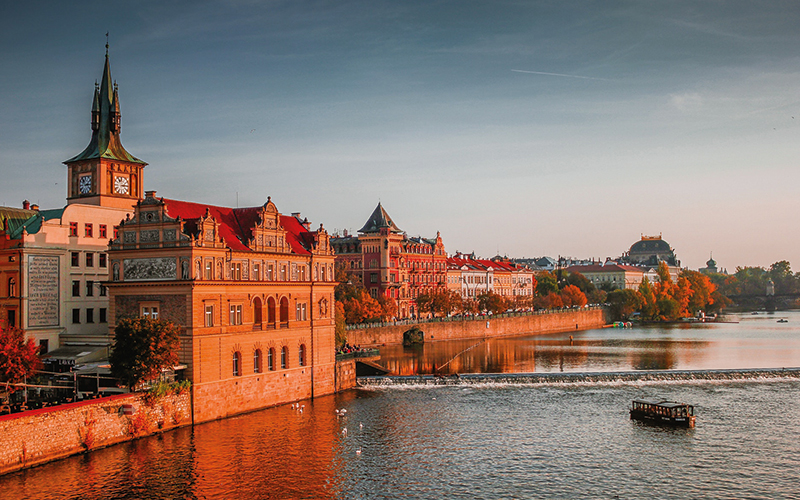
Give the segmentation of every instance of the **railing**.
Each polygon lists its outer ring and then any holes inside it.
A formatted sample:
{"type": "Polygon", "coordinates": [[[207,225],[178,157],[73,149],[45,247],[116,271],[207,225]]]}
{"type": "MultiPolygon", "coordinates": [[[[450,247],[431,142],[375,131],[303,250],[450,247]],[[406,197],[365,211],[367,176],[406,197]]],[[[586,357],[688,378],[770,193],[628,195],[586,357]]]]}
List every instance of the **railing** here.
{"type": "Polygon", "coordinates": [[[340,361],[352,359],[365,358],[372,357],[376,357],[380,356],[380,350],[373,348],[368,349],[363,349],[356,351],[348,353],[337,353],[335,357],[336,361],[340,361]]]}
{"type": "Polygon", "coordinates": [[[534,311],[509,312],[497,314],[484,314],[478,315],[474,314],[458,315],[447,317],[437,317],[426,319],[406,319],[387,322],[375,322],[347,325],[346,330],[354,330],[401,325],[411,325],[428,323],[471,321],[477,320],[479,321],[497,318],[504,318],[551,314],[576,311],[579,310],[592,310],[603,309],[602,305],[592,305],[579,308],[578,307],[572,308],[568,307],[553,309],[543,309],[534,311]]]}

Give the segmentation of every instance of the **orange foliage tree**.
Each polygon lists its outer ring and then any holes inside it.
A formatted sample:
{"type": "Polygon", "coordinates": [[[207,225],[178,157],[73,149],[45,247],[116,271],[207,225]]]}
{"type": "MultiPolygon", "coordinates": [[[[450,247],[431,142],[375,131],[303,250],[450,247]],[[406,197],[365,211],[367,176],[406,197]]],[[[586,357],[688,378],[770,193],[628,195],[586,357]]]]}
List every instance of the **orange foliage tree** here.
{"type": "MultiPolygon", "coordinates": [[[[22,330],[15,328],[4,329],[0,328],[0,382],[11,384],[21,383],[27,378],[32,376],[41,366],[41,362],[38,356],[38,349],[33,339],[27,338],[22,330]]],[[[8,392],[13,392],[15,388],[7,386],[8,392]]]]}
{"type": "Polygon", "coordinates": [[[573,306],[582,307],[587,304],[588,301],[586,296],[576,285],[568,285],[561,290],[562,302],[564,307],[571,307],[573,306]]]}

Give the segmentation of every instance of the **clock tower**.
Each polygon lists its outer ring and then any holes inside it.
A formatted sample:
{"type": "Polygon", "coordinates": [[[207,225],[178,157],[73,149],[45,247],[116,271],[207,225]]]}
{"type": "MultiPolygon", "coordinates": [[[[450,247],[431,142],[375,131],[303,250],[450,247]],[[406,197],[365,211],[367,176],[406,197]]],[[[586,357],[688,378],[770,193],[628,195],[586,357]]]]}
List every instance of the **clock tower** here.
{"type": "Polygon", "coordinates": [[[121,119],[117,83],[112,84],[107,45],[106,46],[105,64],[101,83],[95,85],[91,124],[92,136],[89,144],[82,153],[64,162],[68,167],[68,189],[67,198],[68,204],[76,203],[121,208],[130,208],[143,198],[142,175],[146,163],[128,153],[124,148],[120,139],[120,127],[121,119]]]}

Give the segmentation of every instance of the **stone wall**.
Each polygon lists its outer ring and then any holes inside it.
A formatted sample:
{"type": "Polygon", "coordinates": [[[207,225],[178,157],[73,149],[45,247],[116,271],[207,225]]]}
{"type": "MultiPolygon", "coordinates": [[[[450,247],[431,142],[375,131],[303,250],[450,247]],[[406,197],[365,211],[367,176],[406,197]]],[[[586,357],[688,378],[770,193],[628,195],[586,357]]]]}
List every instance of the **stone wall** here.
{"type": "Polygon", "coordinates": [[[335,377],[335,388],[336,392],[340,392],[352,388],[356,386],[356,362],[354,358],[340,360],[336,362],[335,377]]]}
{"type": "Polygon", "coordinates": [[[6,473],[94,449],[191,424],[191,401],[188,391],[183,394],[164,396],[150,403],[143,395],[126,394],[88,401],[73,403],[15,414],[0,416],[0,474],[6,473]],[[130,405],[134,411],[130,416],[124,412],[125,405],[130,405]]]}
{"type": "MultiPolygon", "coordinates": [[[[488,317],[472,320],[421,323],[416,325],[425,333],[425,342],[461,339],[487,338],[531,334],[540,334],[582,330],[601,327],[607,323],[606,312],[600,308],[561,311],[544,314],[535,314],[496,318],[488,317]]],[[[403,333],[415,325],[405,324],[400,325],[348,330],[347,339],[349,343],[363,347],[403,343],[403,333]]]]}

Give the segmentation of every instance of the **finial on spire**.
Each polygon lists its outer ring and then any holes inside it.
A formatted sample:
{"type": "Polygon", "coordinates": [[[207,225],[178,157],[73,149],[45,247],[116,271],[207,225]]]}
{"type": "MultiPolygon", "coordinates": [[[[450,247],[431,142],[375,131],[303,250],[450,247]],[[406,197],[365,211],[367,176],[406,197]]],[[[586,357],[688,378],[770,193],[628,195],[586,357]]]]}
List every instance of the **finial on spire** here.
{"type": "Polygon", "coordinates": [[[106,50],[106,56],[108,56],[109,44],[109,32],[107,31],[106,35],[107,41],[105,46],[106,50]]]}

